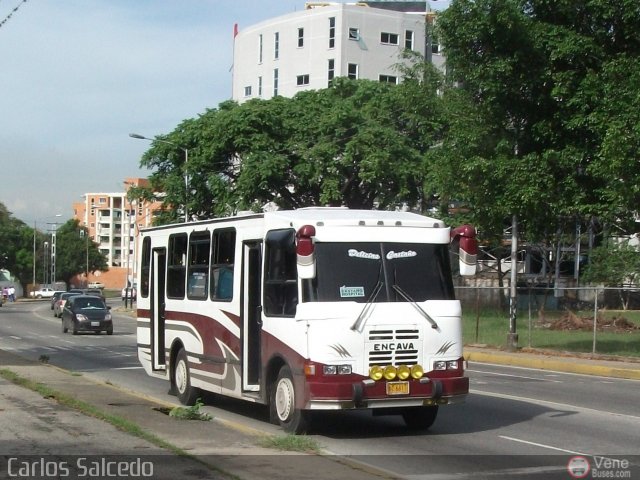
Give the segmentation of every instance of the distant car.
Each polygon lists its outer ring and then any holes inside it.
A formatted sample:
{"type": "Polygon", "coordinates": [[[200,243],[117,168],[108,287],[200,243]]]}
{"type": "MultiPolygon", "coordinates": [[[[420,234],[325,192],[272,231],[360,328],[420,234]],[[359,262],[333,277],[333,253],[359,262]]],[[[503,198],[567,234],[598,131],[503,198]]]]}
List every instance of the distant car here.
{"type": "Polygon", "coordinates": [[[130,298],[134,301],[136,301],[137,297],[137,290],[135,286],[131,287],[124,287],[121,292],[122,301],[124,301],[130,298]]]}
{"type": "Polygon", "coordinates": [[[37,299],[46,298],[50,298],[55,294],[56,290],[46,287],[48,288],[43,288],[30,292],[30,297],[33,298],[39,298],[37,299]]]}
{"type": "Polygon", "coordinates": [[[55,291],[51,298],[51,310],[53,310],[56,303],[62,293],[66,293],[63,291],[55,291]]]}
{"type": "Polygon", "coordinates": [[[90,289],[104,289],[105,287],[105,285],[103,283],[99,282],[91,282],[86,286],[90,289]]]}
{"type": "Polygon", "coordinates": [[[113,335],[113,323],[110,309],[103,300],[96,296],[88,295],[72,295],[65,303],[62,313],[62,331],[66,334],[70,328],[75,336],[82,331],[87,331],[97,333],[104,331],[109,335],[113,335]]]}
{"type": "Polygon", "coordinates": [[[69,290],[70,293],[74,293],[84,295],[89,295],[96,296],[100,297],[103,301],[107,301],[104,295],[102,290],[93,288],[86,288],[84,289],[73,289],[69,290]]]}
{"type": "Polygon", "coordinates": [[[73,292],[65,292],[61,294],[59,298],[54,305],[54,316],[61,318],[63,309],[65,304],[70,297],[76,296],[82,294],[80,293],[73,292]]]}

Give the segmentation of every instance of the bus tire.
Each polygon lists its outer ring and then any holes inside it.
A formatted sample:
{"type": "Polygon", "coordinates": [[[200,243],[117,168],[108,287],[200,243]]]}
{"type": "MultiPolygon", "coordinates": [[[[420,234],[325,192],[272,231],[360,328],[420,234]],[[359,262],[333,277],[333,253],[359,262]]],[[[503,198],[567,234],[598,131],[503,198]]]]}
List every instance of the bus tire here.
{"type": "Polygon", "coordinates": [[[172,381],[175,387],[176,394],[180,402],[184,405],[191,406],[195,404],[200,394],[199,390],[191,385],[189,368],[187,356],[185,350],[181,348],[176,355],[175,367],[173,369],[172,381]]]}
{"type": "Polygon", "coordinates": [[[270,394],[270,418],[272,422],[280,425],[285,432],[292,434],[301,434],[306,433],[309,425],[309,412],[295,408],[296,400],[296,393],[290,368],[285,364],[280,370],[276,381],[271,385],[270,394]]]}
{"type": "Polygon", "coordinates": [[[436,419],[438,411],[438,405],[434,406],[410,407],[403,409],[402,416],[405,423],[410,429],[417,430],[427,430],[432,426],[436,419]]]}

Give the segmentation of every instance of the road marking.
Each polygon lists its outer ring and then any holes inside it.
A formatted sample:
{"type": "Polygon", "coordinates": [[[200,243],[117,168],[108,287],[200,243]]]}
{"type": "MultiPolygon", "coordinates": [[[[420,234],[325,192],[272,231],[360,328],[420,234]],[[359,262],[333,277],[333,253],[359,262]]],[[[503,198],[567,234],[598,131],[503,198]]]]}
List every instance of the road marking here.
{"type": "Polygon", "coordinates": [[[563,381],[544,378],[540,378],[518,375],[503,373],[485,371],[472,369],[469,369],[466,371],[471,372],[480,373],[484,374],[500,376],[512,377],[525,379],[529,379],[539,381],[543,381],[557,383],[563,383],[563,381]]]}
{"type": "Polygon", "coordinates": [[[500,438],[507,440],[526,444],[539,447],[572,454],[577,455],[583,455],[590,456],[590,454],[585,453],[561,448],[539,443],[529,441],[507,436],[499,435],[499,439],[500,438]]]}
{"type": "Polygon", "coordinates": [[[471,393],[493,397],[521,401],[538,405],[547,405],[553,407],[560,407],[564,409],[570,409],[578,411],[601,414],[606,414],[621,417],[629,418],[635,420],[640,420],[640,416],[625,414],[579,406],[557,402],[550,401],[534,398],[524,397],[506,394],[483,391],[474,389],[470,389],[469,392],[471,393]]]}
{"type": "Polygon", "coordinates": [[[144,368],[141,366],[133,366],[131,367],[123,367],[111,368],[108,370],[141,370],[144,368]]]}

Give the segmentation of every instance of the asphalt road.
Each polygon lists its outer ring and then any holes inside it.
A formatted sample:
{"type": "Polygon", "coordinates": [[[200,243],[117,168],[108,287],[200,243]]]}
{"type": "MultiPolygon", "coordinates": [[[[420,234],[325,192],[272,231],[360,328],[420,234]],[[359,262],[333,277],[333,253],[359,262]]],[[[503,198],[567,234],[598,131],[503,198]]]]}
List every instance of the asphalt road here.
{"type": "MultiPolygon", "coordinates": [[[[638,462],[640,421],[640,381],[633,381],[483,364],[470,364],[468,371],[472,393],[465,404],[441,408],[437,421],[428,433],[415,434],[407,431],[400,417],[375,417],[365,412],[324,413],[316,416],[312,436],[327,450],[337,454],[353,456],[361,461],[406,478],[449,478],[455,472],[457,478],[480,478],[483,470],[491,471],[498,463],[503,471],[530,478],[568,478],[566,468],[558,468],[559,456],[564,466],[575,455],[592,455],[638,462]]],[[[175,398],[167,395],[168,383],[147,376],[138,364],[135,345],[135,319],[117,312],[114,304],[114,336],[88,334],[75,336],[62,333],[59,319],[54,318],[47,301],[6,304],[0,311],[0,347],[31,359],[47,355],[49,363],[94,377],[167,402],[176,402],[175,398]]],[[[205,409],[217,417],[233,421],[272,434],[282,434],[276,427],[268,423],[265,410],[243,402],[208,398],[205,409]]]]}

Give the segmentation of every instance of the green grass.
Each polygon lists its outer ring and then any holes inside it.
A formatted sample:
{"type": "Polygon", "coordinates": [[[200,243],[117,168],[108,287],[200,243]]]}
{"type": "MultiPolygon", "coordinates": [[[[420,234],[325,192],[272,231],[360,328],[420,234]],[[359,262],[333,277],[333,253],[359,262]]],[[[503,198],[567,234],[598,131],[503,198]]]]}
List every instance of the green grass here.
{"type": "Polygon", "coordinates": [[[285,451],[291,451],[309,453],[317,453],[320,451],[320,447],[315,440],[303,435],[286,435],[282,436],[267,436],[260,438],[259,445],[265,448],[270,448],[285,451]]]}
{"type": "MultiPolygon", "coordinates": [[[[516,330],[519,336],[518,347],[527,347],[585,353],[591,353],[593,349],[593,331],[574,330],[570,331],[552,330],[547,327],[549,323],[562,317],[566,313],[562,311],[546,311],[544,321],[538,321],[537,312],[532,311],[530,322],[528,309],[517,313],[516,324],[516,330]]],[[[495,310],[482,310],[478,313],[472,309],[467,308],[464,312],[463,319],[463,340],[465,344],[483,344],[500,348],[506,346],[507,334],[509,330],[509,315],[507,311],[503,312],[495,310]]],[[[596,353],[610,355],[640,357],[640,329],[629,332],[612,332],[596,331],[596,353]]],[[[602,310],[598,313],[606,318],[614,316],[621,316],[640,327],[640,311],[610,311],[602,310]]],[[[593,318],[593,311],[573,312],[580,317],[593,318]]]]}

